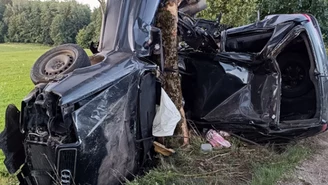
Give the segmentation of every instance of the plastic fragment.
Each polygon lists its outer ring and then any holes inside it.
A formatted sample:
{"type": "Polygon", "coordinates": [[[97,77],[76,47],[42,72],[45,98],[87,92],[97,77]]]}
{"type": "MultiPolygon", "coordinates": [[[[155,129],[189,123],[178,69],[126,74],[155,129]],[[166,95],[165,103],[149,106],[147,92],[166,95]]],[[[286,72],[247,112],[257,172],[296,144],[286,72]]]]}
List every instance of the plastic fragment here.
{"type": "Polygon", "coordinates": [[[177,123],[181,120],[181,114],[163,88],[161,90],[161,97],[160,104],[157,108],[157,111],[155,117],[153,121],[153,136],[157,137],[161,137],[172,136],[176,127],[177,123]]]}
{"type": "Polygon", "coordinates": [[[206,140],[215,148],[220,148],[224,147],[227,148],[231,147],[231,146],[230,142],[224,139],[219,133],[212,129],[211,129],[207,132],[206,136],[206,140]]]}
{"type": "Polygon", "coordinates": [[[211,152],[213,149],[212,145],[207,143],[205,144],[201,144],[201,150],[205,152],[211,152]]]}
{"type": "Polygon", "coordinates": [[[219,131],[219,134],[224,137],[230,137],[230,134],[227,132],[223,131],[219,131]]]}

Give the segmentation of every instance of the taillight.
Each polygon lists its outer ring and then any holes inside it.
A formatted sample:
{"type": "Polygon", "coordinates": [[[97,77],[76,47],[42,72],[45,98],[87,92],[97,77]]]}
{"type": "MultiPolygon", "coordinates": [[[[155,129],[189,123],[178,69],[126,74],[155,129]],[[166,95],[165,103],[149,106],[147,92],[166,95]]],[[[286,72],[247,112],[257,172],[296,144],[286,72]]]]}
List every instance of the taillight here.
{"type": "Polygon", "coordinates": [[[324,124],[322,128],[321,132],[323,132],[327,130],[327,124],[324,124]]]}

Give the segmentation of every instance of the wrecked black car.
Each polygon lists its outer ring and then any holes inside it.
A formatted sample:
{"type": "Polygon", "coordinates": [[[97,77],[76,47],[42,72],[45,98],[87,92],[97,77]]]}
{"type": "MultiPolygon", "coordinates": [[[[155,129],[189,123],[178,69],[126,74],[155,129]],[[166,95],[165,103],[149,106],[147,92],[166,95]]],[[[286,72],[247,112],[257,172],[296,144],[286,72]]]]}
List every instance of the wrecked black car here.
{"type": "MultiPolygon", "coordinates": [[[[152,135],[152,122],[155,117],[161,86],[158,74],[165,72],[164,66],[165,60],[162,45],[161,30],[155,27],[155,17],[158,9],[161,4],[161,0],[108,0],[106,12],[103,23],[100,42],[95,55],[101,61],[92,65],[84,50],[73,44],[59,46],[41,56],[34,65],[31,74],[32,81],[36,84],[35,88],[22,102],[20,112],[13,104],[7,107],[5,130],[1,133],[0,146],[6,156],[5,165],[10,173],[16,173],[21,185],[43,185],[60,184],[101,185],[118,184],[131,177],[142,167],[148,157],[154,139],[152,135]],[[162,59],[160,64],[152,61],[153,57],[162,59]]],[[[205,8],[206,0],[186,1],[180,4],[179,21],[179,36],[181,40],[179,47],[179,70],[181,77],[186,116],[200,128],[207,128],[211,127],[235,133],[252,140],[259,142],[294,140],[315,135],[327,129],[327,83],[328,67],[325,48],[318,22],[313,16],[306,14],[280,15],[271,15],[250,25],[228,29],[220,24],[220,20],[212,21],[194,18],[194,14],[205,8]]]]}

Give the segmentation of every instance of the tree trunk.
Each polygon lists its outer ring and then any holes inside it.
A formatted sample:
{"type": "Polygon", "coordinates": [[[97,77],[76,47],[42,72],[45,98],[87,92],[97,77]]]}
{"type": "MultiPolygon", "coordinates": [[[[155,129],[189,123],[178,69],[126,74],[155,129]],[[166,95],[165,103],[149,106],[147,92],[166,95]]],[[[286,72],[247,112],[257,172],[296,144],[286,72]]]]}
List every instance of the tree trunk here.
{"type": "Polygon", "coordinates": [[[103,19],[104,17],[106,6],[106,1],[104,0],[98,0],[98,2],[100,3],[100,7],[102,14],[103,19]]]}
{"type": "Polygon", "coordinates": [[[164,75],[165,82],[164,83],[164,89],[172,100],[180,112],[182,118],[178,124],[176,131],[177,134],[183,136],[183,145],[189,145],[189,138],[188,129],[185,116],[182,100],[181,82],[178,70],[178,53],[177,49],[178,43],[177,31],[178,15],[178,6],[179,0],[167,0],[165,6],[159,10],[157,18],[157,27],[161,28],[162,32],[163,40],[163,44],[165,60],[165,68],[175,72],[165,72],[164,75]]]}

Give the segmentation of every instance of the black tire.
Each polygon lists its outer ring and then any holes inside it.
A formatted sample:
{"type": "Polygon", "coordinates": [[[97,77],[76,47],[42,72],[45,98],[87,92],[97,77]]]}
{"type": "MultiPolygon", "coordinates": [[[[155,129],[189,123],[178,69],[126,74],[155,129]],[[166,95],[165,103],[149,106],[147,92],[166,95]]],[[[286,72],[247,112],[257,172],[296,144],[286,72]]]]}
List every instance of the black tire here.
{"type": "Polygon", "coordinates": [[[56,47],[48,51],[41,56],[34,64],[31,70],[30,77],[34,84],[43,83],[47,83],[53,80],[59,75],[65,74],[69,73],[78,68],[86,67],[91,65],[87,54],[82,48],[75,44],[65,44],[56,47]]]}
{"type": "Polygon", "coordinates": [[[278,60],[280,68],[282,75],[282,96],[288,98],[294,98],[299,97],[307,93],[313,88],[313,84],[311,80],[309,75],[310,63],[307,56],[297,53],[286,53],[280,56],[279,56],[278,60]],[[291,73],[289,69],[293,70],[291,73]]]}

